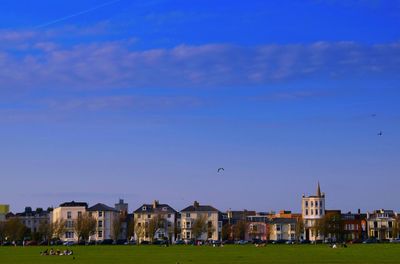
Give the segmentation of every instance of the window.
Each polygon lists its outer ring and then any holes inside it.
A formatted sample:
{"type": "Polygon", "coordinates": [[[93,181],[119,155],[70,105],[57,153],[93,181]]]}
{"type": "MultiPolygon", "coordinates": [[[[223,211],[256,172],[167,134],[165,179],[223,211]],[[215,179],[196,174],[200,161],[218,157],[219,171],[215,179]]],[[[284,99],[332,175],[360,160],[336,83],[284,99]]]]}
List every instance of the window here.
{"type": "Polygon", "coordinates": [[[103,235],[102,231],[100,231],[102,230],[98,231],[98,237],[102,237],[103,235]]]}
{"type": "Polygon", "coordinates": [[[311,210],[311,215],[315,214],[314,213],[314,210],[312,208],[311,210]]]}
{"type": "Polygon", "coordinates": [[[314,205],[313,201],[311,201],[311,207],[315,206],[314,205]]]}
{"type": "Polygon", "coordinates": [[[145,207],[144,205],[142,208],[142,211],[146,211],[147,209],[146,205],[145,207]]]}
{"type": "Polygon", "coordinates": [[[141,214],[139,214],[137,216],[139,220],[141,218],[141,214]]]}
{"type": "Polygon", "coordinates": [[[305,210],[305,215],[308,215],[308,209],[305,210]]]}
{"type": "Polygon", "coordinates": [[[208,215],[208,217],[211,217],[211,212],[209,212],[208,215]]]}
{"type": "Polygon", "coordinates": [[[68,239],[73,239],[74,237],[74,233],[72,232],[66,232],[65,234],[65,238],[68,239]]]}
{"type": "Polygon", "coordinates": [[[324,202],[320,201],[320,207],[323,207],[323,203],[324,202]]]}
{"type": "Polygon", "coordinates": [[[103,216],[103,212],[101,211],[99,211],[98,214],[99,217],[102,217],[103,216]]]}
{"type": "Polygon", "coordinates": [[[318,201],[315,201],[315,206],[318,207],[318,201]]]}
{"type": "Polygon", "coordinates": [[[190,228],[191,224],[190,222],[186,222],[186,228],[190,228]]]}
{"type": "Polygon", "coordinates": [[[321,208],[320,211],[320,215],[324,214],[321,212],[323,212],[321,208]]]}
{"type": "Polygon", "coordinates": [[[305,201],[305,207],[308,207],[308,201],[305,201]]]}
{"type": "Polygon", "coordinates": [[[318,215],[318,209],[316,209],[315,212],[316,215],[318,215]]]}
{"type": "Polygon", "coordinates": [[[167,214],[169,215],[166,217],[171,218],[171,214],[167,214]]]}
{"type": "Polygon", "coordinates": [[[167,226],[170,227],[171,227],[171,222],[168,222],[167,226]]]}
{"type": "Polygon", "coordinates": [[[190,239],[191,237],[190,236],[190,232],[186,232],[186,239],[190,239]]]}
{"type": "Polygon", "coordinates": [[[378,225],[377,221],[374,221],[374,228],[377,228],[378,226],[378,225]]]}
{"type": "Polygon", "coordinates": [[[101,220],[99,221],[98,222],[98,227],[101,228],[103,227],[103,221],[101,220]]]}
{"type": "Polygon", "coordinates": [[[67,214],[67,219],[71,219],[72,217],[72,212],[68,211],[67,214]]]}
{"type": "Polygon", "coordinates": [[[80,211],[78,211],[78,218],[82,217],[82,212],[80,211]]]}
{"type": "Polygon", "coordinates": [[[139,227],[141,227],[141,223],[139,221],[138,226],[139,227]]]}
{"type": "Polygon", "coordinates": [[[190,213],[186,213],[186,217],[189,218],[190,218],[190,213]]]}
{"type": "Polygon", "coordinates": [[[148,213],[147,218],[150,219],[151,217],[150,213],[149,215],[148,213]]]}
{"type": "Polygon", "coordinates": [[[281,231],[281,225],[276,225],[276,231],[281,231]]]}
{"type": "Polygon", "coordinates": [[[73,228],[73,221],[71,220],[67,220],[65,224],[67,228],[73,228]]]}
{"type": "Polygon", "coordinates": [[[388,224],[389,228],[393,227],[392,226],[392,221],[389,221],[388,224]]]}

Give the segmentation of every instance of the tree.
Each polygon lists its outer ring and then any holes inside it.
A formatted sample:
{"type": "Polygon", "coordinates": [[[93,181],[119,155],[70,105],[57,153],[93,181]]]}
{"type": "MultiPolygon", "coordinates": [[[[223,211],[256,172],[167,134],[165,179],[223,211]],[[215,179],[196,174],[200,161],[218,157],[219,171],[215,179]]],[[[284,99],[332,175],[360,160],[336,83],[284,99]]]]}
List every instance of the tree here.
{"type": "Polygon", "coordinates": [[[146,230],[151,242],[153,242],[155,234],[159,228],[164,228],[165,224],[163,215],[161,214],[156,214],[156,215],[152,217],[148,223],[146,230]]]}
{"type": "Polygon", "coordinates": [[[142,223],[134,221],[136,222],[133,223],[134,227],[134,234],[136,235],[137,241],[137,245],[139,245],[142,239],[145,235],[145,226],[142,225],[142,223]]]}
{"type": "Polygon", "coordinates": [[[112,237],[114,241],[118,240],[119,236],[120,236],[121,232],[122,221],[121,216],[117,215],[119,216],[115,218],[112,225],[112,237]]]}
{"type": "Polygon", "coordinates": [[[301,240],[300,239],[304,231],[304,223],[303,219],[299,218],[296,223],[295,230],[295,235],[297,240],[301,240]]]}
{"type": "Polygon", "coordinates": [[[55,230],[54,229],[54,224],[46,221],[41,221],[38,228],[38,233],[40,234],[40,238],[45,241],[48,241],[48,245],[49,244],[51,239],[53,236],[55,230]]]}
{"type": "Polygon", "coordinates": [[[19,219],[15,218],[11,218],[7,220],[5,224],[5,233],[9,241],[18,241],[23,240],[25,234],[27,230],[27,229],[25,226],[19,219]]]}
{"type": "Polygon", "coordinates": [[[232,226],[228,223],[227,223],[222,226],[221,234],[222,232],[221,236],[222,234],[222,240],[231,240],[232,226]]]}
{"type": "Polygon", "coordinates": [[[5,226],[6,222],[2,221],[0,221],[0,243],[1,243],[5,240],[6,236],[6,231],[5,226]]]}
{"type": "Polygon", "coordinates": [[[340,214],[334,213],[329,213],[331,214],[327,214],[321,219],[316,220],[316,221],[315,229],[317,236],[318,234],[323,237],[323,239],[328,238],[332,239],[333,240],[342,240],[343,233],[340,214]]]}
{"type": "Polygon", "coordinates": [[[198,214],[197,217],[192,224],[192,229],[191,227],[192,232],[192,236],[196,239],[200,239],[203,233],[207,232],[208,230],[207,222],[208,218],[207,215],[203,214],[198,214]]]}
{"type": "Polygon", "coordinates": [[[240,220],[235,224],[233,229],[234,237],[237,240],[244,240],[247,230],[248,226],[246,221],[244,220],[240,220]]]}
{"type": "Polygon", "coordinates": [[[396,215],[394,222],[393,220],[392,229],[392,238],[399,238],[400,234],[400,215],[398,215],[397,217],[396,215]]]}
{"type": "Polygon", "coordinates": [[[51,224],[51,228],[53,231],[52,238],[59,239],[60,239],[63,234],[65,233],[66,229],[66,220],[62,219],[58,219],[60,220],[55,221],[52,223],[51,224]]]}
{"type": "Polygon", "coordinates": [[[91,235],[94,235],[96,231],[96,227],[97,223],[96,219],[87,213],[84,213],[75,220],[74,226],[75,234],[76,232],[78,239],[78,243],[82,237],[83,241],[87,241],[91,235]]]}

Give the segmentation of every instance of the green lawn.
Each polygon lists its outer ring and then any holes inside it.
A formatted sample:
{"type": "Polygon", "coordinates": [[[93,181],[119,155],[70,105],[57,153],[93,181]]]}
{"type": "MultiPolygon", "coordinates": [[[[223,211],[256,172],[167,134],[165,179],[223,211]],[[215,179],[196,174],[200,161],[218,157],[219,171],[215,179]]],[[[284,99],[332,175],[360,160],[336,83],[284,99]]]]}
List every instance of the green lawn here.
{"type": "Polygon", "coordinates": [[[43,250],[43,247],[0,247],[0,264],[36,263],[85,263],[92,264],[109,263],[113,264],[122,263],[171,263],[169,264],[201,263],[314,263],[400,263],[400,245],[386,244],[374,245],[370,244],[368,245],[351,245],[347,248],[342,248],[332,249],[325,245],[269,245],[263,248],[257,248],[251,245],[245,246],[226,246],[221,248],[186,246],[172,246],[167,248],[156,246],[81,246],[70,247],[75,251],[74,260],[72,256],[40,256],[39,252],[43,250]]]}

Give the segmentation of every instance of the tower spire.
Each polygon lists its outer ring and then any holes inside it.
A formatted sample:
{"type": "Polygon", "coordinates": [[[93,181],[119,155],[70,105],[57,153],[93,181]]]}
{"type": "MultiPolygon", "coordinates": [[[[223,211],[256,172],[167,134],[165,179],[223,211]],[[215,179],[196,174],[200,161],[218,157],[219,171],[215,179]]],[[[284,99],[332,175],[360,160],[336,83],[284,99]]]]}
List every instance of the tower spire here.
{"type": "Polygon", "coordinates": [[[317,191],[317,197],[321,197],[321,195],[320,184],[318,180],[317,191]]]}

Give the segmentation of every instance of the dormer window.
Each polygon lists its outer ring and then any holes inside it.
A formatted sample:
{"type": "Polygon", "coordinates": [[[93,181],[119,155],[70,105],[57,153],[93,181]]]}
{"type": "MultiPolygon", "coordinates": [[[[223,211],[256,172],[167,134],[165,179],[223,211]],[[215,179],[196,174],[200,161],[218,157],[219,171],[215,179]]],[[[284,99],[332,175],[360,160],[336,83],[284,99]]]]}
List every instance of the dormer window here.
{"type": "Polygon", "coordinates": [[[146,205],[145,207],[144,205],[142,208],[142,211],[146,211],[147,209],[146,205]]]}
{"type": "Polygon", "coordinates": [[[162,207],[162,211],[167,211],[167,207],[162,207]]]}

